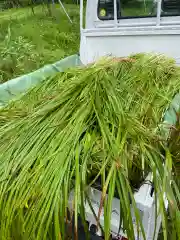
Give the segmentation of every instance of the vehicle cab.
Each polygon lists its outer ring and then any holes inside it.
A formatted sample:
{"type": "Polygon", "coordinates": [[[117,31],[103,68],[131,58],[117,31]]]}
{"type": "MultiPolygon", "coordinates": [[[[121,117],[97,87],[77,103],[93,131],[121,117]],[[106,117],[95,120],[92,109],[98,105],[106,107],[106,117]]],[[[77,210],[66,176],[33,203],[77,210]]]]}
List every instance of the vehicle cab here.
{"type": "Polygon", "coordinates": [[[110,55],[118,57],[124,57],[135,53],[146,52],[144,53],[150,52],[161,53],[174,58],[179,65],[180,63],[180,0],[102,0],[87,0],[86,7],[82,0],[81,0],[80,11],[80,21],[81,35],[80,54],[81,60],[84,65],[94,61],[103,56],[110,55]],[[84,18],[84,10],[86,8],[86,13],[84,18]]]}

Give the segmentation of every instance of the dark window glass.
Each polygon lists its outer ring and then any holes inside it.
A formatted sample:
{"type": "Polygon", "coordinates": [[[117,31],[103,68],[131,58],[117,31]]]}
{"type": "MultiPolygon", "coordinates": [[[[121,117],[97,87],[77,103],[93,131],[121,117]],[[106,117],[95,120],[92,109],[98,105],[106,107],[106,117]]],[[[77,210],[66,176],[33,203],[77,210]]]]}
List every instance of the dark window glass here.
{"type": "Polygon", "coordinates": [[[121,16],[125,18],[132,17],[151,17],[156,15],[156,12],[157,4],[154,0],[150,0],[146,1],[147,0],[132,1],[128,0],[124,0],[122,1],[121,2],[121,16]]]}
{"type": "Polygon", "coordinates": [[[162,11],[161,15],[164,16],[173,16],[180,15],[180,0],[162,0],[162,11]]]}
{"type": "MultiPolygon", "coordinates": [[[[117,0],[117,15],[118,19],[123,18],[132,18],[155,17],[157,13],[157,0],[117,0]]],[[[102,20],[113,20],[114,18],[114,0],[99,0],[98,9],[98,17],[102,20]]],[[[162,0],[161,16],[175,16],[180,15],[180,0],[162,0]]]]}

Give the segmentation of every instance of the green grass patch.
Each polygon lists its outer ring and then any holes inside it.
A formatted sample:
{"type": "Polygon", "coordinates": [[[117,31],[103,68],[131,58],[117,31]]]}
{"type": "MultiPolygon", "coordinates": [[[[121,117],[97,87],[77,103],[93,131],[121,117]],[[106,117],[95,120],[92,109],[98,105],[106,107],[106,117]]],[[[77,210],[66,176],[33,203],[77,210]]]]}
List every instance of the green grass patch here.
{"type": "Polygon", "coordinates": [[[26,73],[30,72],[39,68],[46,64],[49,64],[59,60],[67,56],[78,52],[79,46],[79,8],[75,5],[66,5],[67,10],[73,21],[73,24],[70,23],[60,6],[57,3],[52,10],[52,16],[50,17],[47,13],[47,9],[42,6],[35,7],[35,16],[32,12],[31,8],[12,9],[2,12],[0,18],[0,52],[1,56],[0,67],[0,82],[4,82],[8,80],[26,73]]]}

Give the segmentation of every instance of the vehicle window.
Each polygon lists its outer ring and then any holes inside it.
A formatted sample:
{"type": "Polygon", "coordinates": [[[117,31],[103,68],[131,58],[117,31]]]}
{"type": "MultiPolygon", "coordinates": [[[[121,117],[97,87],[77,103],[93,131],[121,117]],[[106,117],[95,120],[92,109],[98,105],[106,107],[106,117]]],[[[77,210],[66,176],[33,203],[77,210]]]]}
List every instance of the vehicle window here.
{"type": "Polygon", "coordinates": [[[164,16],[173,16],[180,15],[180,0],[162,0],[162,10],[161,15],[164,16]]]}
{"type": "Polygon", "coordinates": [[[157,2],[153,0],[137,0],[133,1],[129,0],[122,0],[121,3],[121,17],[144,17],[155,16],[156,14],[157,2]]]}
{"type": "MultiPolygon", "coordinates": [[[[132,18],[155,17],[157,13],[157,0],[117,0],[117,15],[118,19],[123,18],[132,18]]],[[[98,17],[102,20],[113,20],[114,18],[114,0],[99,0],[98,9],[98,17]]],[[[180,0],[162,0],[161,15],[162,16],[173,16],[180,15],[180,0]]]]}
{"type": "MultiPolygon", "coordinates": [[[[114,19],[114,0],[99,0],[98,9],[98,17],[102,20],[110,20],[114,19]]],[[[120,17],[120,2],[121,1],[117,0],[117,15],[119,19],[120,17]]]]}

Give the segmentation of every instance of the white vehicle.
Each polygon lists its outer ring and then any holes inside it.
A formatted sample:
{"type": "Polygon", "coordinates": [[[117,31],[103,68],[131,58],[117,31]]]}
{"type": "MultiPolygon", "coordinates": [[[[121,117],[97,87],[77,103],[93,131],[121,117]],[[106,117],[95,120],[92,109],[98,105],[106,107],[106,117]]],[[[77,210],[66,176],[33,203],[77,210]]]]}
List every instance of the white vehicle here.
{"type": "MultiPolygon", "coordinates": [[[[124,57],[133,54],[143,52],[150,52],[161,53],[174,58],[179,65],[180,63],[180,0],[137,0],[135,7],[130,0],[128,7],[123,0],[87,0],[86,9],[86,18],[83,17],[84,7],[83,0],[80,1],[80,28],[81,32],[80,53],[80,59],[83,64],[88,64],[97,60],[103,56],[109,56],[124,57]]],[[[134,195],[135,200],[140,213],[147,240],[157,240],[161,224],[161,216],[159,216],[155,222],[155,202],[153,192],[153,181],[150,174],[148,178],[152,184],[143,184],[134,195]]],[[[127,239],[125,231],[119,230],[120,208],[120,199],[114,198],[112,207],[111,222],[111,231],[113,239],[127,239]]],[[[95,239],[101,239],[102,233],[96,226],[97,224],[95,217],[88,203],[85,203],[86,219],[89,224],[89,229],[92,233],[95,239]]],[[[94,188],[89,188],[89,197],[96,216],[98,214],[101,195],[101,191],[94,188]]],[[[133,220],[136,239],[143,240],[142,236],[138,236],[136,232],[136,224],[133,220]]],[[[103,210],[99,222],[104,226],[103,210]]],[[[73,196],[71,196],[69,203],[71,207],[71,200],[73,196]]]]}
{"type": "Polygon", "coordinates": [[[119,57],[127,56],[133,53],[146,52],[153,52],[165,54],[176,59],[177,63],[180,63],[180,50],[179,46],[180,40],[180,0],[139,0],[135,1],[137,6],[133,6],[133,1],[129,1],[129,5],[128,7],[122,2],[127,2],[127,0],[87,0],[86,11],[86,16],[84,20],[83,15],[83,1],[81,1],[80,20],[81,35],[80,52],[80,58],[83,64],[86,64],[92,62],[105,55],[111,55],[119,57]]]}

